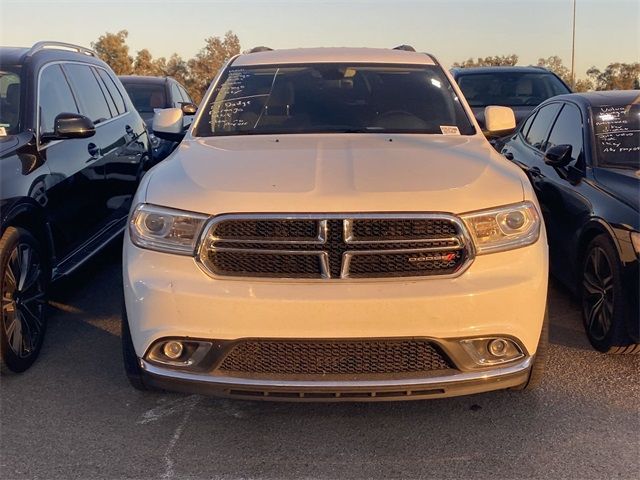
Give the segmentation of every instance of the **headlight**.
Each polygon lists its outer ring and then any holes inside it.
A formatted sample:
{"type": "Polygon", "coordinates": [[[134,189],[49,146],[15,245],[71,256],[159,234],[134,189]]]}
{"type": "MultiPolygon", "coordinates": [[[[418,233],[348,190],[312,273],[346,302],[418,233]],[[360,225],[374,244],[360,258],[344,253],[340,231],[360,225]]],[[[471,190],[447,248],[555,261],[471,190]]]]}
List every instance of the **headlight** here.
{"type": "Polygon", "coordinates": [[[520,203],[461,215],[474,240],[477,254],[489,253],[518,248],[535,243],[539,237],[541,224],[540,217],[533,203],[527,201],[520,203]]]}
{"type": "Polygon", "coordinates": [[[631,232],[631,240],[636,254],[640,254],[640,233],[638,232],[631,232]]]}
{"type": "Polygon", "coordinates": [[[205,222],[210,217],[206,215],[178,210],[147,204],[140,204],[135,209],[130,220],[129,229],[132,242],[138,247],[170,253],[189,255],[193,255],[195,250],[199,235],[205,222]]]}

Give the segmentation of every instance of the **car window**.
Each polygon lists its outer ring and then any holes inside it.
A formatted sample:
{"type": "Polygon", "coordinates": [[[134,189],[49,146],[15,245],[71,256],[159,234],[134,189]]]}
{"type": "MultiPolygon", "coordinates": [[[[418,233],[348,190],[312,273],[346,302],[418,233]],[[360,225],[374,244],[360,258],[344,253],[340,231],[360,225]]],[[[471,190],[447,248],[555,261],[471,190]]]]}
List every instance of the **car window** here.
{"type": "Polygon", "coordinates": [[[461,74],[457,80],[470,106],[475,107],[483,107],[491,105],[508,106],[536,106],[549,98],[557,95],[570,93],[567,87],[554,75],[547,72],[518,73],[506,71],[503,72],[461,74]]]}
{"type": "Polygon", "coordinates": [[[43,68],[39,82],[39,99],[40,133],[52,133],[54,130],[54,123],[56,116],[62,113],[80,113],[70,87],[60,65],[51,65],[43,68]]]}
{"type": "Polygon", "coordinates": [[[163,109],[168,107],[167,102],[165,88],[164,84],[150,84],[134,82],[122,82],[136,110],[141,113],[153,113],[155,109],[163,109]]]}
{"type": "Polygon", "coordinates": [[[180,85],[178,85],[178,88],[184,101],[186,102],[193,103],[193,101],[189,95],[184,88],[180,85]]]}
{"type": "Polygon", "coordinates": [[[115,103],[104,82],[101,78],[97,73],[96,68],[92,69],[93,73],[97,80],[107,103],[109,107],[111,113],[111,117],[116,117],[119,113],[117,110],[115,103]]]}
{"type": "Polygon", "coordinates": [[[525,138],[526,142],[536,149],[543,150],[547,139],[550,128],[554,121],[561,106],[559,103],[554,103],[545,106],[538,111],[525,138]]]}
{"type": "Polygon", "coordinates": [[[527,135],[532,122],[535,117],[536,113],[534,113],[528,117],[522,125],[520,129],[520,133],[524,136],[526,137],[527,135]]]}
{"type": "Polygon", "coordinates": [[[175,107],[180,107],[183,100],[179,90],[178,89],[177,85],[175,83],[171,83],[171,88],[172,106],[175,107]]]}
{"type": "Polygon", "coordinates": [[[19,69],[14,67],[11,72],[10,68],[0,67],[0,136],[18,133],[18,124],[20,116],[20,82],[19,69]]]}
{"type": "Polygon", "coordinates": [[[104,70],[100,68],[95,68],[99,76],[102,80],[108,91],[112,99],[115,104],[118,114],[123,114],[126,110],[124,100],[120,91],[117,87],[114,81],[108,73],[104,70]]]}
{"type": "Polygon", "coordinates": [[[97,124],[112,117],[107,102],[98,82],[91,69],[88,65],[74,64],[65,64],[64,68],[67,73],[69,79],[79,103],[81,113],[97,124]]]}
{"type": "Polygon", "coordinates": [[[576,106],[569,104],[565,104],[560,113],[554,125],[546,145],[545,150],[554,146],[561,145],[572,145],[572,159],[577,160],[583,150],[583,123],[581,114],[579,110],[576,106]]]}

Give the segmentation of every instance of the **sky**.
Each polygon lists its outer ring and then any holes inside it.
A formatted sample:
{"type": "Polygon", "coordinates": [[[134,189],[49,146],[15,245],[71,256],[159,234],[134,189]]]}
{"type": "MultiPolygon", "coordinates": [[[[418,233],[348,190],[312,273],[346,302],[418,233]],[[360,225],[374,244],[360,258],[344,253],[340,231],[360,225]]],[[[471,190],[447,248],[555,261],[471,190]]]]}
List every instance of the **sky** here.
{"type": "MultiPolygon", "coordinates": [[[[222,36],[229,29],[238,35],[243,49],[264,45],[274,48],[287,48],[321,46],[360,46],[389,48],[401,44],[410,44],[418,50],[434,54],[445,66],[470,57],[517,54],[522,65],[535,64],[538,58],[558,55],[570,67],[571,45],[572,0],[234,0],[190,0],[180,1],[142,0],[0,0],[0,44],[14,46],[29,46],[40,40],[57,40],[88,46],[102,34],[126,29],[129,33],[128,44],[132,55],[146,47],[154,57],[169,56],[175,52],[187,59],[197,53],[208,36],[222,36]]],[[[602,69],[612,62],[640,62],[640,0],[576,0],[576,75],[579,79],[591,65],[602,69]]]]}

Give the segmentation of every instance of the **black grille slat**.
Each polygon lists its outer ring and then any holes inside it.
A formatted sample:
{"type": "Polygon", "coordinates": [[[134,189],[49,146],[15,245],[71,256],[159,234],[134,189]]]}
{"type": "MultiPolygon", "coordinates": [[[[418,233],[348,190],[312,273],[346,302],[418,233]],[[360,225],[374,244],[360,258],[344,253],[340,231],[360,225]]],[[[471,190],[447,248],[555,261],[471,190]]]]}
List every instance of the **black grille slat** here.
{"type": "Polygon", "coordinates": [[[328,215],[325,219],[322,215],[299,218],[294,214],[262,218],[244,218],[239,214],[229,218],[224,218],[212,226],[200,258],[210,272],[219,276],[319,279],[362,278],[409,278],[455,274],[468,261],[469,255],[459,223],[448,217],[427,214],[394,218],[392,213],[369,217],[328,215]],[[428,256],[450,254],[450,259],[428,259],[428,256]]]}
{"type": "Polygon", "coordinates": [[[421,239],[434,239],[448,237],[452,237],[458,234],[456,227],[451,221],[442,219],[356,219],[352,221],[352,231],[353,239],[357,241],[398,240],[421,239]]]}
{"type": "Polygon", "coordinates": [[[433,275],[442,274],[450,274],[454,272],[459,264],[462,256],[462,250],[447,252],[427,253],[395,253],[355,255],[351,257],[349,272],[349,276],[353,278],[424,276],[429,274],[433,275]]]}
{"type": "Polygon", "coordinates": [[[304,278],[319,278],[323,275],[319,255],[315,254],[273,254],[227,251],[218,250],[208,252],[209,263],[214,266],[216,274],[223,275],[269,277],[304,278]]]}
{"type": "Polygon", "coordinates": [[[394,340],[377,339],[373,340],[320,340],[306,341],[284,340],[249,340],[237,342],[231,348],[217,368],[222,373],[279,375],[369,375],[414,373],[454,368],[450,361],[443,355],[427,340],[394,340]]]}
{"type": "Polygon", "coordinates": [[[283,219],[275,221],[271,220],[249,220],[240,219],[224,221],[217,224],[213,232],[216,237],[227,240],[272,240],[295,241],[311,241],[317,238],[318,234],[318,221],[311,219],[283,219]]]}

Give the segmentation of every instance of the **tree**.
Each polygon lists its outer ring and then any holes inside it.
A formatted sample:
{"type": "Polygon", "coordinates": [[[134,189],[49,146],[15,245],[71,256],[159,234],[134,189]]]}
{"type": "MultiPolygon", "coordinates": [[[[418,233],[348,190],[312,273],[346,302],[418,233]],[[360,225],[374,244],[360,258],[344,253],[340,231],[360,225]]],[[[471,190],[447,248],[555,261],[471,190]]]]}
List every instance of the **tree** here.
{"type": "Polygon", "coordinates": [[[593,83],[596,90],[613,90],[640,89],[640,63],[625,63],[615,62],[607,66],[603,72],[594,66],[587,70],[587,75],[593,83]]]}
{"type": "Polygon", "coordinates": [[[195,93],[190,87],[189,83],[189,78],[190,72],[186,61],[175,52],[166,63],[164,70],[166,75],[172,77],[185,86],[189,92],[189,94],[193,97],[195,93]]]}
{"type": "Polygon", "coordinates": [[[117,33],[106,33],[98,38],[97,42],[92,42],[91,46],[102,60],[110,66],[117,75],[122,75],[131,74],[133,59],[129,54],[129,48],[126,44],[126,40],[128,36],[128,30],[122,30],[117,33]]]}
{"type": "Polygon", "coordinates": [[[563,81],[569,85],[571,85],[572,81],[570,69],[563,65],[562,59],[559,56],[555,55],[549,57],[545,59],[540,57],[538,60],[537,65],[545,68],[559,76],[563,81]]]}
{"type": "Polygon", "coordinates": [[[241,52],[239,38],[233,32],[227,31],[223,39],[219,37],[210,37],[205,40],[205,45],[195,56],[187,62],[189,73],[187,85],[191,94],[196,102],[199,102],[214,77],[226,60],[241,52]]]}
{"type": "Polygon", "coordinates": [[[157,64],[155,64],[152,56],[148,49],[145,49],[138,51],[135,59],[133,65],[133,73],[137,75],[153,76],[162,74],[162,71],[158,71],[157,64]]]}
{"type": "Polygon", "coordinates": [[[452,65],[455,67],[460,67],[465,68],[474,67],[497,66],[515,66],[518,61],[518,55],[514,54],[498,56],[490,56],[483,58],[478,57],[475,61],[471,58],[468,59],[462,62],[456,62],[452,65]]]}

